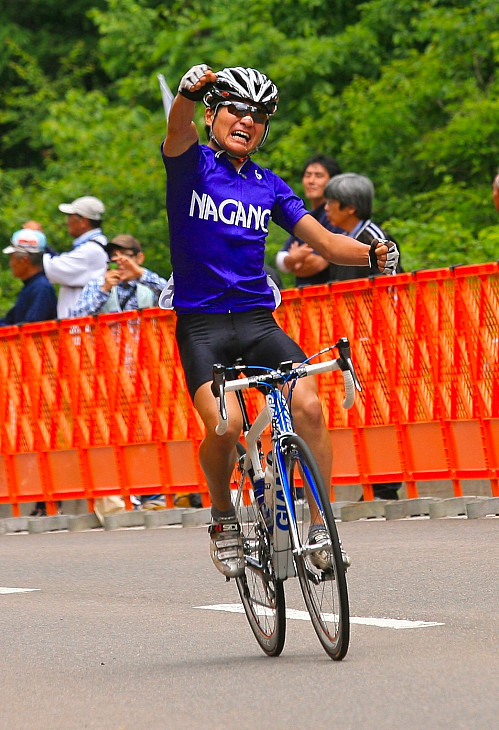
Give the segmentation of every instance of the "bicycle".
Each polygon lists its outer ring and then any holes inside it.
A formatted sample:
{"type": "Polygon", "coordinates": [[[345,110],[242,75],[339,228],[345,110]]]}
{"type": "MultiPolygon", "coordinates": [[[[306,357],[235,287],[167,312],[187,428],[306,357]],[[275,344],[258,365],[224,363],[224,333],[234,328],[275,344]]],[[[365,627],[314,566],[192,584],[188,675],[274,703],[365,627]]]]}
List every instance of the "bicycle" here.
{"type": "Polygon", "coordinates": [[[294,386],[299,378],[340,369],[344,377],[345,395],[343,406],[349,409],[353,404],[356,390],[361,390],[351,359],[349,341],[342,337],[334,346],[328,347],[294,368],[291,362],[284,362],[276,369],[245,377],[240,377],[248,368],[239,363],[233,366],[214,365],[212,389],[217,401],[219,419],[216,431],[220,436],[227,430],[228,422],[225,394],[232,391],[236,393],[243,419],[243,431],[246,448],[239,441],[237,469],[239,476],[237,490],[233,490],[233,501],[242,532],[245,567],[244,575],[235,579],[247,618],[258,643],[268,656],[278,656],[284,648],[286,628],[284,580],[297,576],[314,629],[326,653],[334,660],[341,660],[347,653],[350,633],[348,592],[341,546],[327,490],[309,446],[293,430],[290,405],[294,386]],[[267,402],[251,424],[242,390],[256,388],[264,393],[267,402]],[[334,348],[339,350],[338,359],[306,365],[313,358],[334,348]],[[271,428],[271,450],[266,457],[262,450],[261,435],[269,424],[271,428]],[[319,543],[310,538],[311,525],[321,526],[319,543]]]}

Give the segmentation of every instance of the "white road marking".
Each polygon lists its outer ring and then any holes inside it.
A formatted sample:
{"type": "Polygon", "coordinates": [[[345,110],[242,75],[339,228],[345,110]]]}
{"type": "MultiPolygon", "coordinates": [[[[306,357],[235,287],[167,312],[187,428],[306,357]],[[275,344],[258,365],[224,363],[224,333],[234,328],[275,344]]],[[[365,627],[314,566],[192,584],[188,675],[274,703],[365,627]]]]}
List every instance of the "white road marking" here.
{"type": "MultiPolygon", "coordinates": [[[[383,628],[400,629],[410,629],[445,625],[444,623],[438,622],[429,622],[412,620],[364,617],[350,617],[350,624],[356,624],[374,626],[383,628]]],[[[219,604],[217,605],[197,606],[193,608],[208,610],[222,611],[234,613],[245,613],[242,604],[219,604]]],[[[310,621],[309,612],[286,608],[286,615],[287,619],[303,620],[310,621]]],[[[259,610],[260,616],[270,612],[262,606],[259,610]]],[[[326,620],[334,620],[334,616],[330,614],[326,616],[326,620]]]]}
{"type": "Polygon", "coordinates": [[[22,593],[35,591],[39,591],[41,589],[35,588],[17,588],[1,587],[0,585],[0,594],[22,593]]]}

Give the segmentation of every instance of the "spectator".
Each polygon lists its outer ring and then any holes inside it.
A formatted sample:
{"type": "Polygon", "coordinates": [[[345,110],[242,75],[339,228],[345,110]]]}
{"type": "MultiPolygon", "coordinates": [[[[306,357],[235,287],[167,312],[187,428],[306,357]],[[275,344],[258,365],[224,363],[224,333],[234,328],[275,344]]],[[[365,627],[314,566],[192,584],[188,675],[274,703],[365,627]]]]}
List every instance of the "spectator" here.
{"type": "MultiPolygon", "coordinates": [[[[372,181],[367,177],[353,173],[345,173],[333,177],[327,184],[324,191],[326,201],[325,206],[327,217],[331,225],[339,226],[346,232],[348,236],[368,245],[376,238],[387,239],[396,242],[394,238],[371,220],[372,209],[374,197],[374,187],[372,181]]],[[[341,281],[364,277],[372,274],[367,266],[348,266],[331,264],[329,268],[329,280],[334,281],[341,281]]],[[[399,259],[397,270],[398,274],[403,270],[399,259]]]]}
{"type": "MultiPolygon", "coordinates": [[[[347,235],[369,245],[374,238],[394,240],[387,232],[372,221],[371,216],[374,197],[374,187],[372,182],[369,178],[352,173],[345,173],[333,177],[325,186],[326,212],[329,220],[332,225],[340,226],[346,231],[347,235]]],[[[356,266],[342,266],[331,263],[329,269],[331,281],[341,281],[364,277],[373,274],[368,267],[356,266]]],[[[398,499],[398,491],[402,486],[400,482],[394,483],[382,483],[373,485],[373,492],[375,499],[398,499]]],[[[398,271],[402,271],[399,259],[398,271]]]]}
{"type": "Polygon", "coordinates": [[[46,237],[43,232],[31,229],[22,229],[15,232],[11,239],[11,245],[4,249],[2,253],[10,255],[9,263],[13,276],[22,280],[24,286],[19,293],[15,304],[0,321],[1,327],[22,323],[56,319],[57,315],[57,298],[54,288],[43,273],[42,258],[47,245],[46,237]]]}
{"type": "Polygon", "coordinates": [[[74,238],[72,251],[54,255],[47,252],[43,258],[43,265],[46,275],[50,282],[60,285],[57,314],[60,319],[69,317],[71,308],[75,305],[85,285],[90,279],[103,275],[106,270],[108,258],[106,250],[107,238],[102,232],[101,223],[105,208],[101,200],[92,196],[86,196],[75,199],[72,203],[59,205],[59,210],[67,215],[67,225],[69,234],[74,238]]]}
{"type": "Polygon", "coordinates": [[[493,181],[493,188],[492,192],[493,200],[495,206],[498,212],[499,212],[499,169],[493,181]]]}
{"type": "Polygon", "coordinates": [[[92,279],[85,285],[74,307],[70,311],[69,317],[77,317],[108,312],[115,312],[157,306],[160,293],[167,285],[166,279],[142,266],[145,258],[140,242],[132,236],[127,234],[121,234],[112,239],[107,248],[110,261],[118,265],[116,269],[110,267],[103,275],[92,279]]]}
{"type": "MultiPolygon", "coordinates": [[[[295,273],[295,286],[305,286],[324,283],[328,281],[328,262],[303,241],[291,235],[286,241],[282,249],[276,256],[276,266],[282,273],[291,272],[295,273]]],[[[305,196],[310,202],[311,209],[311,215],[329,230],[342,233],[342,229],[331,225],[327,219],[325,208],[324,188],[330,178],[342,171],[334,158],[319,154],[308,159],[303,170],[302,180],[305,196]]]]}
{"type": "MultiPolygon", "coordinates": [[[[105,274],[87,282],[69,316],[76,317],[103,313],[125,311],[157,306],[160,293],[167,285],[166,279],[142,266],[145,258],[140,241],[128,234],[119,234],[107,246],[110,262],[109,267],[105,274]]],[[[161,509],[166,507],[165,496],[160,494],[131,497],[136,507],[140,506],[144,509],[161,509]]]]}
{"type": "MultiPolygon", "coordinates": [[[[39,229],[32,225],[15,232],[11,239],[11,245],[2,251],[10,256],[9,262],[13,276],[23,281],[23,289],[19,292],[16,303],[0,321],[0,327],[23,323],[57,319],[57,298],[54,288],[43,273],[42,258],[47,246],[46,238],[38,223],[39,229]]],[[[45,502],[37,502],[31,516],[47,515],[45,502]]],[[[27,221],[34,224],[34,221],[27,221]]]]}

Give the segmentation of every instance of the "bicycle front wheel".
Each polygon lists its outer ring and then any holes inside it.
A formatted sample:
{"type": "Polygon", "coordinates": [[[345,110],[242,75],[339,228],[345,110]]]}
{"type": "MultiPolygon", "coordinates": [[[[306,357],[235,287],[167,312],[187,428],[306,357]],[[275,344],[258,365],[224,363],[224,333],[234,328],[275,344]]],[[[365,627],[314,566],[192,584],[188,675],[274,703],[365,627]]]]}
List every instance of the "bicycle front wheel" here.
{"type": "MultiPolygon", "coordinates": [[[[272,561],[272,538],[261,515],[251,489],[249,504],[243,504],[242,489],[245,478],[251,482],[250,477],[241,473],[241,480],[235,507],[238,520],[241,527],[245,560],[245,574],[241,577],[235,579],[245,612],[256,640],[265,653],[270,656],[278,656],[284,647],[286,626],[285,619],[285,599],[283,581],[276,579],[272,561]]],[[[239,461],[239,468],[241,472],[244,459],[244,447],[238,443],[239,461]]]]}
{"type": "Polygon", "coordinates": [[[305,602],[315,631],[326,653],[334,660],[341,660],[347,653],[350,634],[348,592],[340,542],[327,491],[315,460],[308,446],[299,436],[292,435],[283,442],[284,461],[293,499],[300,546],[295,554],[296,570],[305,602]],[[317,545],[309,537],[320,527],[320,541],[317,545]]]}

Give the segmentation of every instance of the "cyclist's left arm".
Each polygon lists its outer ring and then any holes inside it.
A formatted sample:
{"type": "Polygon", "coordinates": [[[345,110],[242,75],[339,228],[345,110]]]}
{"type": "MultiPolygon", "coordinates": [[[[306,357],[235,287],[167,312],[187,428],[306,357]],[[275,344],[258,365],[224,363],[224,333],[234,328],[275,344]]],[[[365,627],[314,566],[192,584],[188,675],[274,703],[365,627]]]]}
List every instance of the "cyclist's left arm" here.
{"type": "MultiPolygon", "coordinates": [[[[341,265],[370,266],[370,247],[345,235],[331,233],[308,213],[296,223],[293,229],[293,234],[304,240],[328,261],[341,265]]],[[[375,252],[379,271],[386,273],[391,273],[397,268],[393,264],[393,259],[399,257],[394,255],[397,250],[394,243],[395,251],[390,245],[390,256],[387,262],[388,246],[379,243],[375,252]]]]}

